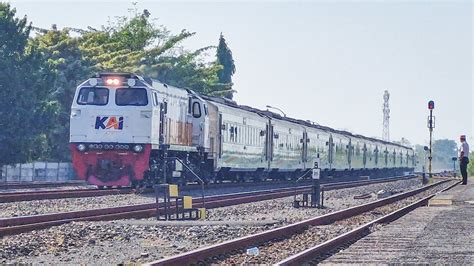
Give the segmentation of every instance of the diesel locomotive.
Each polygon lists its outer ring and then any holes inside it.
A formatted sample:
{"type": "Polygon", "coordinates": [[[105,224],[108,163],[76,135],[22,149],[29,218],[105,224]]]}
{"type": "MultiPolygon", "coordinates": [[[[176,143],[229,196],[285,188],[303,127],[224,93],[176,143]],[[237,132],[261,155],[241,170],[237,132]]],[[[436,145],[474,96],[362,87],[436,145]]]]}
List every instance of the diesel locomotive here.
{"type": "Polygon", "coordinates": [[[71,109],[70,124],[70,144],[73,164],[78,178],[100,187],[109,186],[131,186],[152,184],[160,182],[183,183],[194,181],[197,175],[206,182],[216,182],[224,180],[240,181],[295,178],[305,174],[318,161],[322,177],[399,175],[414,170],[415,156],[412,148],[323,126],[310,122],[282,116],[272,112],[241,105],[229,99],[198,94],[191,90],[177,88],[155,80],[130,73],[100,73],[88,79],[77,87],[71,109]]]}

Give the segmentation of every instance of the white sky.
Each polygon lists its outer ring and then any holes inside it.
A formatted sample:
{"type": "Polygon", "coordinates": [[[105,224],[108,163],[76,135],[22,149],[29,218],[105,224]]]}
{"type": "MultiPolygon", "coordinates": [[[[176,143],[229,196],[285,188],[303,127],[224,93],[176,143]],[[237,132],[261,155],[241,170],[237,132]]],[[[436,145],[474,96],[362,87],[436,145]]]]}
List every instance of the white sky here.
{"type": "MultiPolygon", "coordinates": [[[[237,103],[264,109],[267,104],[281,108],[290,116],[314,121],[320,124],[351,131],[369,136],[382,137],[382,96],[384,90],[389,90],[391,111],[390,126],[391,140],[400,140],[403,136],[413,143],[425,144],[429,135],[426,127],[427,103],[432,98],[436,103],[435,115],[437,124],[434,133],[434,138],[448,138],[457,140],[460,133],[467,134],[473,144],[474,126],[472,67],[473,5],[471,1],[440,2],[426,1],[377,1],[373,2],[357,1],[297,1],[293,2],[273,1],[217,1],[213,2],[189,1],[157,1],[151,2],[139,1],[138,9],[148,9],[154,18],[159,18],[158,22],[177,34],[182,29],[197,32],[195,36],[183,43],[186,48],[195,49],[209,45],[217,45],[219,33],[223,32],[233,53],[237,69],[234,79],[237,103]]],[[[21,16],[26,15],[35,26],[49,28],[53,23],[61,27],[98,27],[107,23],[108,17],[125,15],[132,2],[70,1],[45,2],[37,1],[10,1],[21,16]]]]}

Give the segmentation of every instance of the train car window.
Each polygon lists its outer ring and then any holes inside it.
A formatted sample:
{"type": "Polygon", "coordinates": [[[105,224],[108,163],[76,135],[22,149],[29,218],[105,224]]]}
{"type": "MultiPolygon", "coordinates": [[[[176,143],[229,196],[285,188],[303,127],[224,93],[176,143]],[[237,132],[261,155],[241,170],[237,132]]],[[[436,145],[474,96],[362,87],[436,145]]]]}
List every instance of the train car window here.
{"type": "Polygon", "coordinates": [[[194,102],[192,106],[193,108],[193,117],[197,118],[201,117],[201,110],[200,103],[198,102],[194,102]]]}
{"type": "Polygon", "coordinates": [[[234,126],[230,126],[229,130],[230,134],[230,140],[228,141],[233,142],[234,142],[234,126]]]}
{"type": "Polygon", "coordinates": [[[89,88],[85,87],[80,89],[79,94],[77,100],[77,104],[84,105],[107,105],[109,96],[109,89],[105,88],[89,88]]]}
{"type": "Polygon", "coordinates": [[[158,106],[159,105],[158,98],[158,93],[154,92],[153,94],[153,98],[154,106],[158,106]]]}
{"type": "Polygon", "coordinates": [[[205,115],[208,115],[208,108],[206,104],[202,105],[204,106],[204,111],[205,115]]]}
{"type": "Polygon", "coordinates": [[[122,88],[116,90],[115,101],[117,106],[144,106],[148,105],[147,91],[143,88],[122,88]]]}
{"type": "Polygon", "coordinates": [[[224,131],[223,135],[224,137],[224,142],[229,142],[229,132],[226,130],[225,129],[229,128],[229,127],[228,123],[224,123],[223,129],[224,131]]]}
{"type": "Polygon", "coordinates": [[[235,142],[240,143],[240,137],[239,139],[240,135],[241,134],[236,134],[238,133],[237,126],[235,126],[234,129],[235,138],[235,142]]]}

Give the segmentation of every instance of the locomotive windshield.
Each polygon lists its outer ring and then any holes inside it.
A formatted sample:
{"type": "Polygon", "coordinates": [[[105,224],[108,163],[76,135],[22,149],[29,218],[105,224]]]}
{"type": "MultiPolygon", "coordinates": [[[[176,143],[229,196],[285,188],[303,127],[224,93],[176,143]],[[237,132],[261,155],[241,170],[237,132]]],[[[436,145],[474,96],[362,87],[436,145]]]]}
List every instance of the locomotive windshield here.
{"type": "Polygon", "coordinates": [[[77,103],[81,105],[105,105],[108,103],[109,91],[107,88],[81,88],[77,99],[77,103]]]}
{"type": "Polygon", "coordinates": [[[142,88],[124,88],[120,89],[116,89],[116,105],[121,106],[131,105],[138,106],[146,106],[148,103],[147,93],[146,89],[142,88]]]}

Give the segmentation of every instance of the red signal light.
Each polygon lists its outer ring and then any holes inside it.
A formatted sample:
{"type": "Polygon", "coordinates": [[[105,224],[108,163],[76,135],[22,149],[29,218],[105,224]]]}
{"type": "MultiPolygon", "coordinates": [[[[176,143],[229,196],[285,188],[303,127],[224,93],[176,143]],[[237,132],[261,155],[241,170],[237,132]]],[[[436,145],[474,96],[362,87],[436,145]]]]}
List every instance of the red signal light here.
{"type": "Polygon", "coordinates": [[[428,104],[428,108],[429,110],[433,110],[435,105],[434,102],[435,101],[429,101],[428,104]]]}

